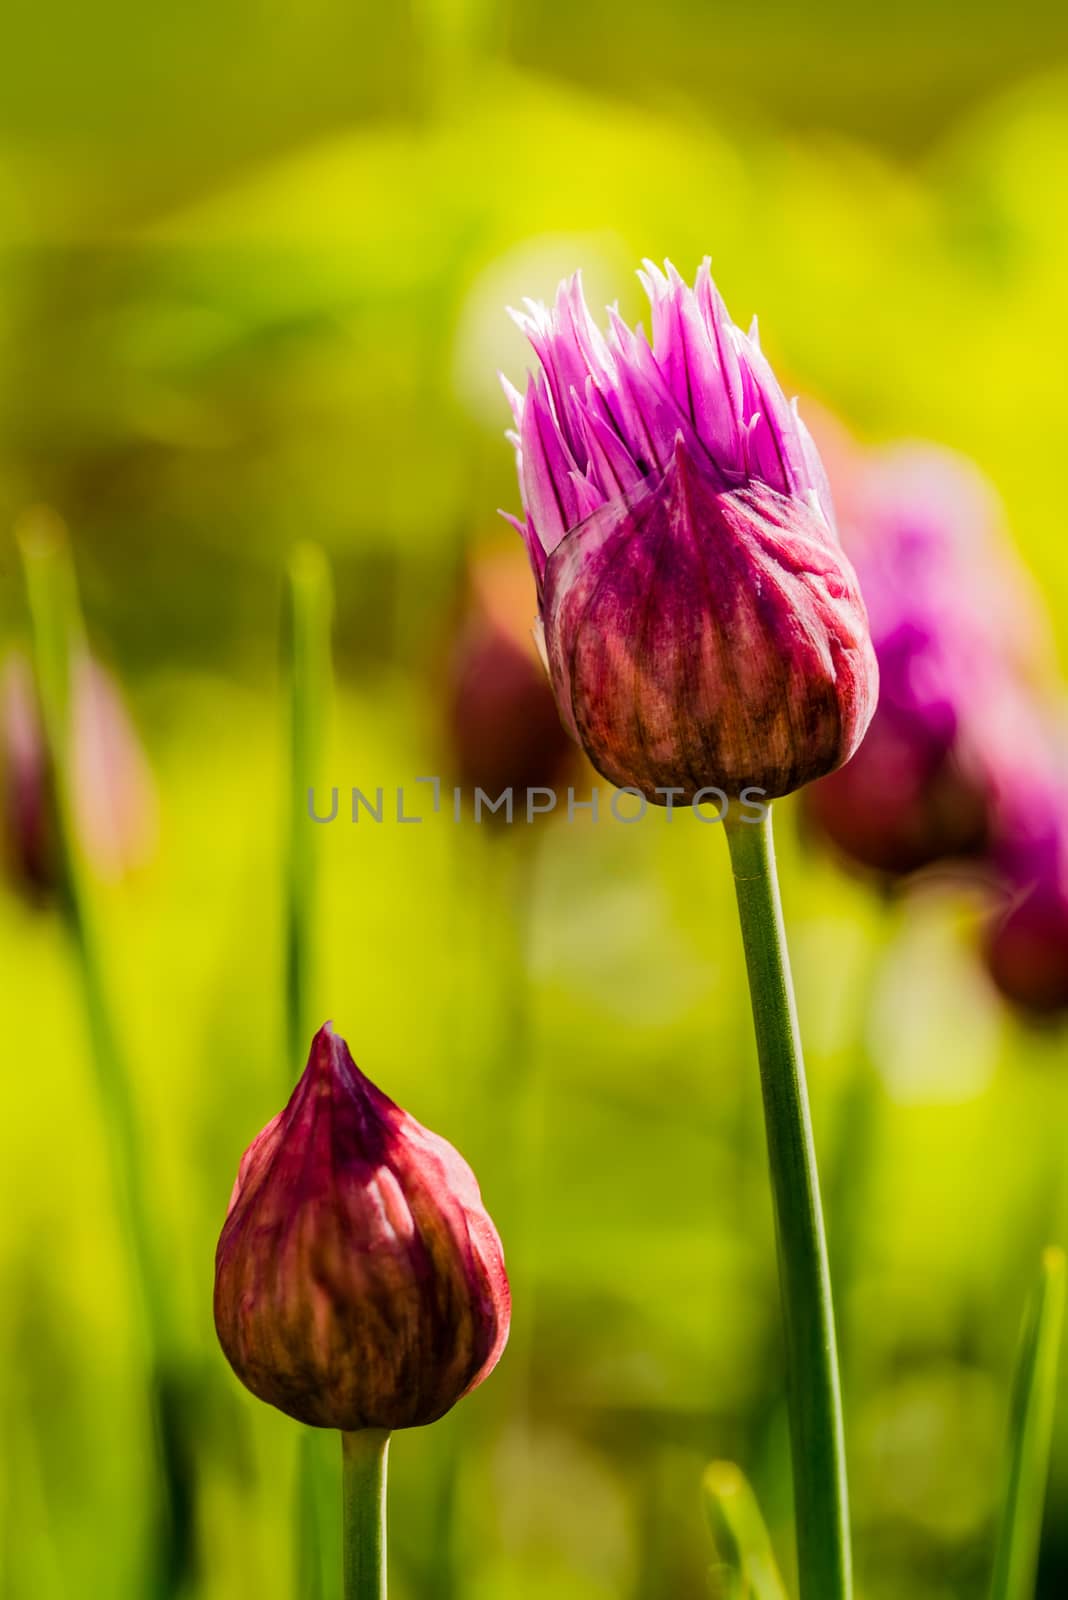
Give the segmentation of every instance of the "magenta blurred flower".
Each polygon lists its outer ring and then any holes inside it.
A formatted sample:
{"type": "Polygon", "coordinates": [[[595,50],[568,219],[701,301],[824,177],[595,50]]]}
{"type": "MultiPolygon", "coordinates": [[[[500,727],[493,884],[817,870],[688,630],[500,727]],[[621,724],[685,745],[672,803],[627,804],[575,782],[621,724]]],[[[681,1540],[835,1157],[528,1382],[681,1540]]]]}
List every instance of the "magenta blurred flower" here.
{"type": "MultiPolygon", "coordinates": [[[[150,855],[156,840],[157,812],[155,786],[137,734],[113,676],[87,654],[77,657],[72,672],[70,776],[73,817],[80,847],[97,874],[114,878],[142,864],[150,855]]],[[[4,845],[13,875],[22,887],[36,896],[55,889],[60,868],[55,828],[53,779],[31,665],[24,655],[15,650],[6,658],[0,678],[0,772],[2,779],[4,845]]]]}
{"type": "Polygon", "coordinates": [[[1039,1021],[1068,1013],[1068,768],[1065,764],[1063,730],[1050,729],[1034,716],[1033,709],[1022,705],[1010,728],[1005,726],[1006,748],[1002,779],[993,809],[992,835],[986,865],[994,875],[998,908],[987,925],[984,953],[988,969],[1001,993],[1022,1012],[1039,1021]]]}
{"type": "Polygon", "coordinates": [[[327,1024],[316,1034],[305,1071],[285,1109],[257,1136],[242,1160],[216,1254],[215,1321],[222,1348],[239,1378],[254,1394],[304,1423],[343,1430],[404,1428],[433,1422],[487,1376],[501,1356],[510,1323],[510,1295],[499,1238],[486,1211],[473,1173],[455,1149],[391,1102],[356,1067],[345,1043],[327,1024]]]}
{"type": "Polygon", "coordinates": [[[491,798],[510,788],[520,796],[529,789],[555,786],[575,761],[575,746],[560,720],[554,697],[534,645],[528,571],[521,551],[483,556],[473,563],[469,577],[469,599],[448,663],[447,725],[456,776],[470,789],[480,788],[491,798]]]}
{"type": "Polygon", "coordinates": [[[835,768],[857,748],[875,704],[877,671],[857,581],[838,543],[826,477],[810,436],[770,370],[756,340],[732,324],[704,263],[692,291],[669,264],[664,274],[650,263],[641,277],[652,304],[652,345],[611,311],[607,337],[590,318],[577,276],[560,288],[553,312],[532,302],[519,320],[542,364],[523,397],[509,387],[525,519],[517,522],[535,572],[548,668],[564,722],[605,777],[663,803],[668,788],[689,798],[707,785],[735,794],[750,785],[779,796],[835,768]]]}
{"type": "Polygon", "coordinates": [[[1011,775],[1011,724],[1027,698],[1027,680],[1046,671],[1048,631],[1041,608],[1000,534],[997,500],[977,469],[963,458],[934,446],[904,443],[873,454],[851,473],[851,519],[843,533],[862,580],[880,672],[879,706],[860,749],[846,765],[808,791],[807,811],[842,851],[865,867],[901,875],[947,858],[980,853],[990,841],[994,808],[1011,775]]]}

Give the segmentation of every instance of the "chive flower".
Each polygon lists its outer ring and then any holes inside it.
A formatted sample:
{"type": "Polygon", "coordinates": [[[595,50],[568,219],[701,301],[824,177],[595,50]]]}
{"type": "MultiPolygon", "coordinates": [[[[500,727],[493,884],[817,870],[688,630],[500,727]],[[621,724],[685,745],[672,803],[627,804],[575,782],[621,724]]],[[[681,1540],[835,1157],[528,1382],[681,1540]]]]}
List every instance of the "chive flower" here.
{"type": "Polygon", "coordinates": [[[595,324],[585,304],[578,275],[561,285],[552,311],[531,301],[517,318],[541,363],[522,395],[508,385],[524,516],[513,520],[524,540],[536,580],[544,652],[562,720],[602,775],[661,804],[715,786],[732,796],[751,786],[773,799],[831,771],[853,754],[877,700],[877,670],[859,585],[837,537],[827,479],[811,437],[772,373],[753,329],[747,337],[731,322],[705,261],[691,289],[670,265],[640,274],[652,307],[652,341],[610,309],[607,334],[595,324]]]}

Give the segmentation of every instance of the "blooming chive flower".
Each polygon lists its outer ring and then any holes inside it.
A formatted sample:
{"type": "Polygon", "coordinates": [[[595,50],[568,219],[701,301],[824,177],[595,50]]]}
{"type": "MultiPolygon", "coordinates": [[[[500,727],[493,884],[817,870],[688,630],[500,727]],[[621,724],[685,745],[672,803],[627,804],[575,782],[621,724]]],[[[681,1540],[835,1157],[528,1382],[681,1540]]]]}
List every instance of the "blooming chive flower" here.
{"type": "Polygon", "coordinates": [[[648,265],[642,279],[652,305],[652,343],[611,310],[607,336],[591,320],[577,276],[560,288],[553,311],[532,302],[518,319],[542,364],[523,396],[508,386],[525,517],[516,521],[534,569],[548,669],[563,721],[603,775],[664,804],[668,789],[689,799],[708,785],[734,795],[752,785],[774,798],[837,767],[858,745],[875,704],[877,673],[858,584],[837,540],[827,480],[811,438],[768,367],[754,332],[744,336],[727,315],[705,262],[691,291],[673,270],[648,265]]]}
{"type": "Polygon", "coordinates": [[[1026,683],[1044,672],[1048,629],[1020,569],[999,539],[997,501],[972,463],[936,446],[902,443],[862,459],[851,473],[851,520],[842,531],[862,580],[880,672],[879,706],[859,750],[847,764],[807,792],[807,811],[844,853],[861,865],[892,875],[908,873],[944,859],[980,853],[990,841],[999,796],[1011,780],[1011,731],[1027,701],[1026,683]]]}
{"type": "Polygon", "coordinates": [[[326,1024],[314,1038],[307,1067],[287,1106],[257,1137],[242,1160],[216,1256],[215,1318],[220,1344],[239,1378],[254,1394],[304,1423],[345,1430],[402,1428],[434,1422],[488,1375],[500,1357],[509,1330],[510,1300],[501,1247],[470,1168],[453,1148],[390,1101],[356,1067],[345,1043],[326,1024]]]}

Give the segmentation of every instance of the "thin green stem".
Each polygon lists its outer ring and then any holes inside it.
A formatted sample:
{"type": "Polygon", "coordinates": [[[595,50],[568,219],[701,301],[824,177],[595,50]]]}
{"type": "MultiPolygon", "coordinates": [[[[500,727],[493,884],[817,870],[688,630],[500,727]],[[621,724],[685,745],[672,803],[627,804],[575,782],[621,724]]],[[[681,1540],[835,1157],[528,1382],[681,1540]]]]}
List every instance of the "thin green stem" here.
{"type": "Polygon", "coordinates": [[[285,642],[289,703],[288,802],[285,901],[287,1074],[298,1073],[314,1032],[323,1019],[315,1011],[315,978],[318,962],[318,870],[317,829],[309,817],[308,794],[320,774],[332,680],[330,649],[332,586],[328,561],[319,547],[305,543],[295,548],[289,564],[285,642]]]}
{"type": "Polygon", "coordinates": [[[728,822],[727,831],[751,997],[761,1077],[777,1239],[786,1352],[800,1600],[847,1600],[852,1592],[847,1489],[839,1379],[829,1271],[802,1053],[776,873],[770,814],[761,823],[728,822]]]}
{"type": "Polygon", "coordinates": [[[343,1575],[343,1600],[387,1600],[386,1546],[386,1498],[389,1431],[369,1429],[342,1433],[343,1575]]]}
{"type": "Polygon", "coordinates": [[[1025,1318],[1015,1373],[1006,1470],[1006,1485],[996,1543],[991,1600],[1031,1600],[1034,1595],[1045,1503],[1065,1296],[1065,1254],[1056,1247],[1044,1252],[1039,1280],[1025,1318]]]}

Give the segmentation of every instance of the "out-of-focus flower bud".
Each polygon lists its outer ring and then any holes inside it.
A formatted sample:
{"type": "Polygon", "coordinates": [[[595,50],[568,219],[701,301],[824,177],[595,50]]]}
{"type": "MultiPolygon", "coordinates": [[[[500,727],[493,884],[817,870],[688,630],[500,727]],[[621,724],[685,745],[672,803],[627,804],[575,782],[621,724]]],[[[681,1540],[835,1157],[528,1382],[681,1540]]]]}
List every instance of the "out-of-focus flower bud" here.
{"type": "Polygon", "coordinates": [[[806,812],[847,856],[864,866],[892,875],[905,874],[946,858],[978,854],[990,843],[998,795],[1006,782],[1009,745],[1003,723],[1026,698],[1027,680],[1048,673],[1051,656],[1047,623],[1022,569],[1001,537],[997,503],[989,486],[969,461],[931,445],[899,445],[874,454],[850,474],[851,523],[842,530],[862,581],[880,672],[880,702],[860,749],[846,765],[807,792],[806,812]]]}
{"type": "Polygon", "coordinates": [[[350,1431],[367,1428],[395,1429],[431,1423],[445,1413],[495,1367],[509,1333],[510,1299],[501,1246],[472,1172],[452,1146],[420,1125],[379,1091],[357,1068],[345,1044],[326,1024],[313,1040],[308,1065],[286,1108],[257,1137],[242,1160],[216,1256],[215,1321],[222,1348],[239,1378],[254,1394],[304,1423],[350,1431]]]}
{"type": "Polygon", "coordinates": [[[521,552],[481,556],[472,566],[469,583],[470,599],[449,661],[447,711],[451,750],[458,778],[470,790],[478,788],[493,798],[510,788],[519,796],[536,787],[554,788],[574,761],[576,750],[562,723],[532,635],[535,616],[529,593],[529,573],[521,552]]]}
{"type": "Polygon", "coordinates": [[[611,313],[607,338],[591,320],[577,278],[561,287],[553,311],[532,303],[519,319],[543,365],[522,396],[510,389],[524,518],[518,523],[535,573],[550,676],[564,722],[602,774],[663,804],[667,789],[691,798],[709,785],[733,795],[752,785],[773,798],[797,788],[846,761],[862,737],[877,698],[877,669],[856,577],[837,540],[826,476],[806,428],[783,394],[756,341],[732,324],[705,262],[692,291],[669,265],[666,275],[650,264],[642,279],[652,303],[652,344],[611,313]]]}
{"type": "Polygon", "coordinates": [[[12,878],[31,898],[44,894],[54,882],[56,866],[56,846],[52,811],[51,776],[32,671],[26,657],[14,652],[4,662],[0,684],[0,780],[2,784],[3,855],[12,878]]]}
{"type": "MultiPolygon", "coordinates": [[[[150,855],[156,840],[157,812],[154,782],[134,727],[113,677],[87,654],[81,654],[72,665],[69,766],[73,817],[81,850],[99,876],[114,878],[142,864],[150,855]]],[[[4,845],[13,876],[35,898],[55,889],[60,868],[55,826],[53,779],[32,670],[27,657],[14,650],[7,658],[0,681],[0,772],[2,776],[4,845]]]]}
{"type": "Polygon", "coordinates": [[[988,970],[1001,993],[1018,1009],[1035,1020],[1050,1020],[1068,1013],[1068,770],[1059,755],[1065,747],[1060,731],[1041,726],[1023,706],[1014,725],[994,814],[994,829],[986,864],[994,872],[999,907],[988,924],[984,951],[988,970]]]}
{"type": "Polygon", "coordinates": [[[1056,872],[1031,885],[991,928],[985,950],[988,969],[999,991],[1017,1008],[1037,1020],[1052,1019],[1068,1012],[1068,873],[1065,862],[1061,861],[1056,872]]]}

